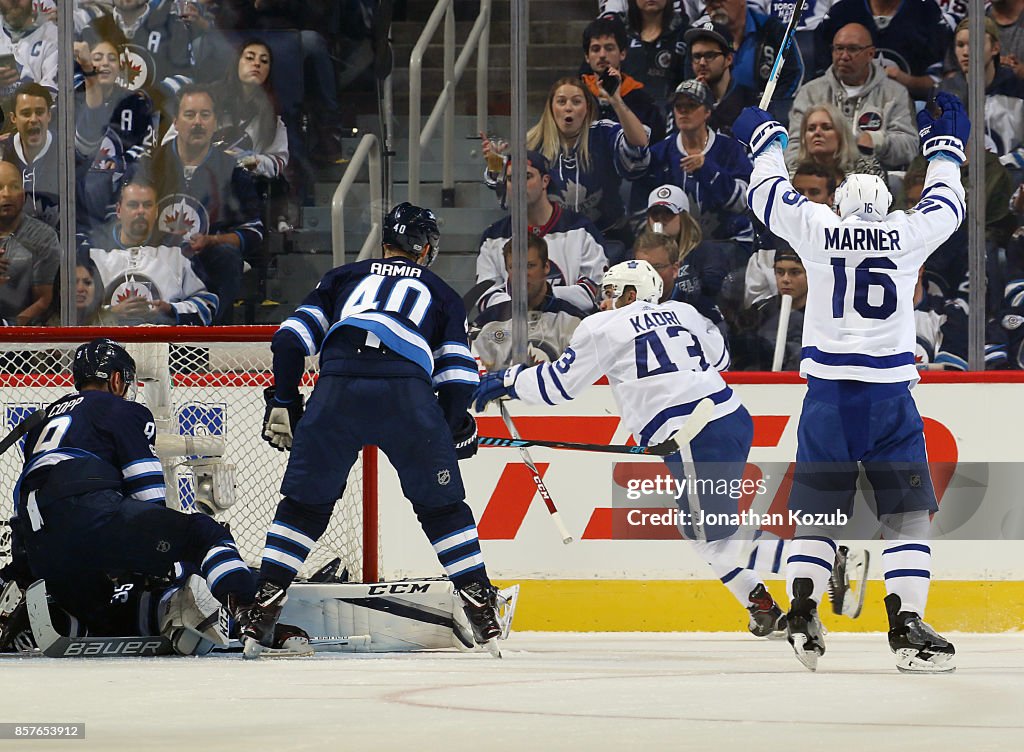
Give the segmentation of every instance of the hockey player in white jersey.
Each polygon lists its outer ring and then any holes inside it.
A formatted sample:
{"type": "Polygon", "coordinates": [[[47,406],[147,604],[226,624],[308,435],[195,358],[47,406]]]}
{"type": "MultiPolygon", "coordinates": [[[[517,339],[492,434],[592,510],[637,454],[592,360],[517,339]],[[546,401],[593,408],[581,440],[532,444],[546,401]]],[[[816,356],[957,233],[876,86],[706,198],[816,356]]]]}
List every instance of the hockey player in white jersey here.
{"type": "MultiPolygon", "coordinates": [[[[736,488],[743,474],[753,437],[753,422],[748,412],[720,374],[731,363],[727,347],[719,329],[688,304],[672,301],[659,304],[663,286],[662,278],[646,260],[632,260],[614,266],[603,276],[602,287],[612,307],[587,317],[578,326],[568,346],[556,361],[529,368],[520,365],[484,376],[474,396],[475,408],[480,413],[491,400],[510,398],[537,404],[555,405],[573,399],[602,376],[607,376],[625,426],[642,446],[660,443],[682,428],[700,401],[709,397],[715,405],[711,419],[689,444],[694,467],[691,475],[704,482],[702,488],[736,488]]],[[[704,540],[694,541],[701,555],[731,593],[749,611],[749,630],[759,638],[785,629],[784,616],[755,571],[736,564],[746,556],[749,543],[736,536],[736,524],[704,524],[704,540]]],[[[727,493],[699,492],[699,509],[688,507],[685,495],[678,501],[682,512],[697,515],[737,515],[739,502],[727,493]]],[[[677,480],[686,478],[679,452],[664,459],[677,480]]],[[[689,523],[680,526],[690,539],[700,536],[689,523]]]]}
{"type": "MultiPolygon", "coordinates": [[[[892,196],[878,177],[850,174],[835,193],[835,211],[804,198],[790,184],[783,156],[788,132],[764,110],[746,107],[733,128],[737,138],[749,145],[755,161],[748,204],[770,231],[790,242],[804,263],[809,281],[800,367],[809,382],[799,423],[797,461],[789,509],[803,513],[850,513],[860,462],[872,485],[887,544],[883,553],[890,646],[902,671],[940,672],[954,670],[954,647],[922,621],[930,579],[930,514],[938,509],[927,463],[922,420],[909,391],[919,378],[915,363],[914,290],[919,267],[959,226],[966,212],[959,170],[971,125],[958,98],[940,93],[935,101],[942,111],[937,118],[926,109],[917,115],[923,153],[930,162],[921,201],[909,211],[888,212],[892,196]]],[[[787,633],[799,660],[813,671],[825,649],[817,611],[835,561],[837,528],[798,527],[787,564],[787,585],[791,598],[787,633]]]]}

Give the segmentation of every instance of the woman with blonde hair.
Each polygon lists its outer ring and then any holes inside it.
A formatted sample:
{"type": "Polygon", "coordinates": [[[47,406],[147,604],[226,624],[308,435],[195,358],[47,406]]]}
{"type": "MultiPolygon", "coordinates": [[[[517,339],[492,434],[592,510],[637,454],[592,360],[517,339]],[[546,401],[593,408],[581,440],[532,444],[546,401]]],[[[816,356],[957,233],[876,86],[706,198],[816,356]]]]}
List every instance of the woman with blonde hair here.
{"type": "Polygon", "coordinates": [[[834,105],[825,103],[808,107],[801,124],[800,145],[798,155],[791,168],[806,161],[837,170],[843,176],[854,173],[876,175],[887,181],[887,174],[875,157],[860,153],[850,126],[834,105]]]}
{"type": "MultiPolygon", "coordinates": [[[[540,152],[549,160],[551,167],[548,194],[551,201],[588,217],[606,237],[631,245],[626,211],[619,190],[622,178],[634,179],[645,173],[649,163],[649,134],[641,122],[622,100],[618,85],[611,94],[601,84],[600,93],[613,107],[620,122],[595,119],[596,104],[579,77],[563,77],[553,83],[540,119],[527,133],[527,149],[540,152]]],[[[621,77],[616,69],[609,69],[608,74],[617,80],[621,77]]],[[[485,156],[491,149],[490,141],[484,140],[485,156]]]]}

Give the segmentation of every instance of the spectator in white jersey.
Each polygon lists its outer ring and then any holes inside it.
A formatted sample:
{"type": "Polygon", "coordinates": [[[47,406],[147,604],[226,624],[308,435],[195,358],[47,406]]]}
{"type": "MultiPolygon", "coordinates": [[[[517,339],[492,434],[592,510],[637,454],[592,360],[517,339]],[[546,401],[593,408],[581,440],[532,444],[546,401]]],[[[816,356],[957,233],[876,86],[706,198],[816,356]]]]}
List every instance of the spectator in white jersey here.
{"type": "Polygon", "coordinates": [[[216,295],[207,290],[172,236],[163,236],[156,230],[157,210],[157,196],[153,185],[137,179],[123,187],[117,206],[117,218],[115,222],[95,230],[90,237],[82,239],[81,250],[88,253],[100,272],[104,310],[116,316],[119,325],[131,325],[143,323],[209,326],[216,317],[219,301],[216,295]]]}
{"type": "MultiPolygon", "coordinates": [[[[541,153],[528,150],[526,172],[527,218],[529,232],[545,239],[547,245],[549,266],[548,279],[552,283],[553,294],[586,314],[597,310],[598,296],[596,282],[608,267],[601,234],[587,218],[551,201],[548,193],[550,180],[548,160],[541,153]]],[[[508,296],[503,287],[507,278],[503,250],[511,235],[511,217],[506,217],[487,228],[482,235],[476,269],[477,283],[493,279],[494,287],[481,298],[478,304],[479,312],[508,296]],[[491,301],[492,294],[498,296],[498,301],[491,301]]],[[[506,181],[511,180],[512,162],[506,164],[506,181]]]]}
{"type": "Polygon", "coordinates": [[[608,378],[622,421],[642,446],[662,442],[684,426],[702,401],[709,398],[715,405],[710,420],[689,443],[693,466],[685,474],[679,452],[664,458],[669,472],[677,479],[693,478],[709,482],[700,493],[699,507],[692,507],[685,490],[676,501],[683,513],[678,529],[693,541],[699,553],[730,592],[749,613],[749,630],[757,636],[768,636],[783,629],[782,614],[757,574],[738,562],[748,554],[735,525],[714,523],[703,518],[703,513],[737,514],[737,499],[713,489],[728,488],[742,478],[753,437],[753,423],[749,413],[719,373],[729,366],[729,352],[719,331],[691,306],[675,301],[660,303],[663,280],[647,261],[633,259],[610,268],[601,282],[608,303],[605,310],[582,321],[562,355],[556,361],[527,368],[521,365],[484,376],[474,395],[475,410],[480,413],[490,401],[507,397],[533,404],[561,405],[577,397],[603,375],[608,378]]]}
{"type": "MultiPolygon", "coordinates": [[[[789,130],[800,133],[804,112],[811,106],[822,103],[833,103],[853,129],[858,150],[862,153],[875,156],[884,168],[894,170],[903,169],[917,153],[917,136],[912,117],[911,100],[905,87],[889,78],[873,56],[875,49],[869,32],[862,24],[850,23],[836,31],[832,46],[832,63],[822,76],[804,84],[797,92],[789,117],[789,130]]],[[[792,138],[787,149],[787,159],[792,161],[800,150],[800,138],[792,138]]]]}
{"type": "MultiPolygon", "coordinates": [[[[527,237],[526,288],[528,312],[528,353],[532,363],[551,362],[562,352],[579,323],[586,315],[570,303],[555,296],[547,275],[550,271],[547,244],[543,237],[530,233],[527,237]]],[[[487,296],[489,304],[471,324],[470,334],[472,351],[487,371],[512,365],[511,300],[507,283],[487,296]]],[[[503,249],[506,271],[511,276],[512,256],[512,243],[508,240],[503,249]]]]}
{"type": "Polygon", "coordinates": [[[796,513],[823,515],[810,524],[798,524],[787,564],[787,587],[791,596],[786,633],[799,661],[812,671],[825,651],[824,634],[817,612],[836,561],[836,539],[851,516],[861,462],[874,493],[874,509],[887,544],[882,554],[889,625],[888,641],[900,671],[943,673],[955,669],[953,645],[922,621],[931,574],[930,515],[938,509],[931,480],[921,418],[910,392],[919,377],[915,362],[914,290],[922,262],[964,221],[965,193],[958,178],[971,125],[958,98],[941,92],[935,97],[941,116],[922,109],[917,118],[923,154],[929,161],[924,198],[911,212],[890,212],[891,194],[878,176],[850,175],[836,191],[835,211],[803,199],[789,181],[782,151],[788,139],[785,128],[760,108],[746,108],[733,129],[755,158],[749,200],[753,213],[774,233],[791,244],[804,263],[809,281],[800,371],[809,381],[798,427],[797,461],[788,507],[796,513]]]}
{"type": "Polygon", "coordinates": [[[0,0],[0,14],[4,18],[0,28],[0,60],[4,61],[0,68],[0,101],[6,110],[16,87],[27,82],[36,82],[55,94],[57,89],[58,45],[58,31],[56,25],[45,17],[37,16],[32,0],[0,0]]]}

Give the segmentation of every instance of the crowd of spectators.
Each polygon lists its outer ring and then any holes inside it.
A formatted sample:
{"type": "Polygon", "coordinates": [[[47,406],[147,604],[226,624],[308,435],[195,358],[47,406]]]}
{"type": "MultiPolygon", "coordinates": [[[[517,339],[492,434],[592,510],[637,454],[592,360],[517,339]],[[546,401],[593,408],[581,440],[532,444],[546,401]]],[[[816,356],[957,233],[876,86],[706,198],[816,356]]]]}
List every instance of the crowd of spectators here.
{"type": "MultiPolygon", "coordinates": [[[[734,369],[767,370],[781,336],[783,370],[798,368],[807,277],[795,251],[750,217],[745,200],[752,167],[746,149],[732,137],[731,124],[744,107],[758,104],[794,4],[783,0],[603,0],[583,34],[580,82],[561,78],[552,88],[545,114],[527,141],[559,167],[548,188],[550,202],[593,219],[608,263],[634,257],[648,260],[665,280],[665,297],[690,303],[721,328],[730,344],[734,369]],[[604,158],[580,160],[581,131],[607,145],[604,158]],[[779,326],[783,294],[793,298],[787,327],[779,326]],[[579,188],[585,185],[591,202],[580,200],[579,188]],[[567,159],[575,171],[565,181],[567,159]]],[[[967,99],[969,29],[963,5],[926,0],[821,0],[807,4],[797,32],[797,44],[786,59],[770,109],[791,133],[785,157],[795,187],[811,200],[831,205],[837,186],[851,173],[871,173],[887,181],[900,210],[919,206],[926,162],[920,156],[915,114],[941,89],[967,99]]],[[[995,0],[977,22],[985,28],[985,123],[976,123],[974,133],[985,139],[986,367],[1024,368],[1024,113],[1024,0],[995,0]]],[[[969,285],[967,223],[922,266],[917,299],[919,367],[966,370],[969,285]]],[[[599,276],[574,280],[553,272],[547,276],[555,297],[599,282],[599,276]]],[[[573,267],[572,246],[560,245],[558,265],[573,267]]],[[[480,264],[491,242],[485,232],[480,264]]],[[[478,263],[478,283],[488,279],[478,263]]],[[[966,187],[970,167],[961,172],[966,187]]]]}
{"type": "Polygon", "coordinates": [[[75,228],[80,250],[76,281],[77,316],[71,322],[214,324],[233,322],[246,271],[267,266],[267,228],[290,228],[298,206],[309,201],[318,171],[341,162],[341,131],[351,115],[339,105],[339,93],[361,76],[372,83],[372,0],[0,0],[0,151],[8,195],[15,190],[6,173],[18,175],[17,213],[22,228],[12,232],[0,264],[8,281],[2,318],[9,325],[60,321],[59,301],[51,297],[59,276],[50,258],[35,248],[20,248],[37,257],[28,271],[18,247],[19,232],[37,237],[37,222],[59,233],[63,146],[57,143],[59,23],[63,12],[73,17],[74,101],[74,164],[66,166],[76,182],[75,228]],[[145,233],[132,233],[122,222],[144,203],[145,233]],[[125,190],[147,194],[125,202],[125,190]],[[36,275],[49,274],[42,285],[36,275]]]}

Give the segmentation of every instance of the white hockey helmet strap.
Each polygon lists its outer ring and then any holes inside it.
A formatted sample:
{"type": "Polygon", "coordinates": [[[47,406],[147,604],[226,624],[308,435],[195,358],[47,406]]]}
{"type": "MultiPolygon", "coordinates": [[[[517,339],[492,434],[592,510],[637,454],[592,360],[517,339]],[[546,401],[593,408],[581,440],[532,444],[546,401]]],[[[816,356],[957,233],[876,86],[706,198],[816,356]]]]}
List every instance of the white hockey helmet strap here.
{"type": "Polygon", "coordinates": [[[613,288],[613,299],[618,300],[625,291],[626,287],[633,287],[636,291],[637,300],[655,303],[660,301],[663,290],[663,283],[661,277],[649,262],[645,260],[630,260],[611,267],[604,275],[602,282],[602,288],[610,286],[613,288]]]}
{"type": "Polygon", "coordinates": [[[835,191],[834,205],[840,217],[844,219],[854,215],[865,220],[882,221],[888,214],[892,201],[892,197],[884,180],[877,176],[864,174],[850,174],[835,191]]]}

